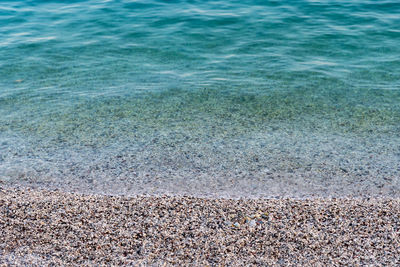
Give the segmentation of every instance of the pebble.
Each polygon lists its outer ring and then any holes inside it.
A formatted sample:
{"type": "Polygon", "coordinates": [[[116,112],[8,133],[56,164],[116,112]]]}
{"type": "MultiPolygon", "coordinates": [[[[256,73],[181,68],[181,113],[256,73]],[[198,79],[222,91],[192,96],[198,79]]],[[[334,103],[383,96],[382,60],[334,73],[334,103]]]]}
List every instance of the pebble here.
{"type": "Polygon", "coordinates": [[[250,221],[249,224],[250,227],[255,227],[256,226],[256,222],[254,219],[250,221]]]}
{"type": "Polygon", "coordinates": [[[275,266],[279,265],[292,266],[400,266],[400,199],[395,199],[266,199],[239,200],[168,196],[141,196],[129,197],[73,194],[63,192],[6,187],[0,184],[0,266],[83,266],[177,266],[275,266]]]}

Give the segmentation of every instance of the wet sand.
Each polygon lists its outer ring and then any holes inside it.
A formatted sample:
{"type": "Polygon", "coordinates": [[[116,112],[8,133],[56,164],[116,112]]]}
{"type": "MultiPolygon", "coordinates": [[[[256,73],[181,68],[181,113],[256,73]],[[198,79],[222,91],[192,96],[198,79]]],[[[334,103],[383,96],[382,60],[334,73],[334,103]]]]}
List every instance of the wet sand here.
{"type": "Polygon", "coordinates": [[[104,265],[165,266],[175,265],[192,266],[243,266],[247,265],[274,266],[334,266],[351,265],[400,266],[400,199],[277,199],[237,200],[163,196],[123,197],[78,194],[55,191],[44,191],[25,188],[11,188],[0,185],[0,265],[90,265],[95,266],[104,265]]]}

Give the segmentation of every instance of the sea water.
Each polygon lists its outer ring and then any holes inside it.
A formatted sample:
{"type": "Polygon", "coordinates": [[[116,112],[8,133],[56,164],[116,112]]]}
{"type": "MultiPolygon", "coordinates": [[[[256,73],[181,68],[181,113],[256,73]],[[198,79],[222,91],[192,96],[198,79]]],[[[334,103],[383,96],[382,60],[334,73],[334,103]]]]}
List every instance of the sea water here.
{"type": "Polygon", "coordinates": [[[20,0],[0,2],[0,183],[101,194],[182,194],[217,197],[278,197],[373,196],[400,197],[400,2],[396,0],[321,0],[277,1],[259,0],[174,1],[148,0],[82,1],[20,0]]]}

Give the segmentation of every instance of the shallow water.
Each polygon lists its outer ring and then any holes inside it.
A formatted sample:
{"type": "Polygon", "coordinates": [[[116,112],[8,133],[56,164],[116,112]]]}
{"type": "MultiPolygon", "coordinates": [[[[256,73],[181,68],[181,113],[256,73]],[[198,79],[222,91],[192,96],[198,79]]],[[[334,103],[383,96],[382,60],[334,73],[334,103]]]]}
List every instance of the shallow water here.
{"type": "Polygon", "coordinates": [[[205,196],[256,197],[291,196],[400,196],[400,4],[396,1],[251,1],[4,1],[0,2],[0,181],[10,184],[19,184],[94,193],[117,194],[188,194],[205,196]]]}

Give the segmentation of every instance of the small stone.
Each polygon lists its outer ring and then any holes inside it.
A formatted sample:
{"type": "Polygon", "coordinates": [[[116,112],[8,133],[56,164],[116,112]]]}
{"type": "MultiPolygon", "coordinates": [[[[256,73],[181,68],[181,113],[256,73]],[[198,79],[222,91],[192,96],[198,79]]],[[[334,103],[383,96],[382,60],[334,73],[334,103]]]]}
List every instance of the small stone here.
{"type": "Polygon", "coordinates": [[[233,224],[234,227],[239,228],[240,226],[241,225],[237,222],[233,224]]]}
{"type": "Polygon", "coordinates": [[[255,227],[256,226],[256,222],[254,219],[250,221],[249,224],[250,227],[255,227]]]}
{"type": "Polygon", "coordinates": [[[226,221],[225,224],[226,226],[230,226],[233,225],[231,221],[226,221]]]}

